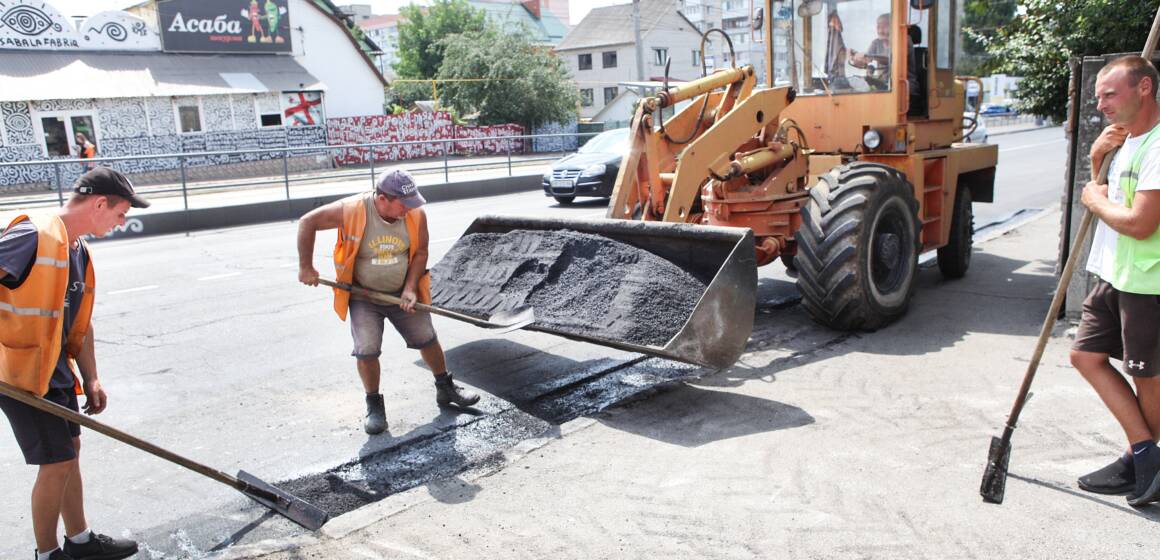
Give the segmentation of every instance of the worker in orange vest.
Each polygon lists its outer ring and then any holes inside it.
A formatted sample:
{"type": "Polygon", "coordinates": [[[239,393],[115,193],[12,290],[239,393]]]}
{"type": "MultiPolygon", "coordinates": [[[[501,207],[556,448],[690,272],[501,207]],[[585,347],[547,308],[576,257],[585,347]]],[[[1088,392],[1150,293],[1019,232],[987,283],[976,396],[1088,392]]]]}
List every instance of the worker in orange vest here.
{"type": "MultiPolygon", "coordinates": [[[[0,235],[0,381],[79,412],[78,393],[87,396],[83,410],[88,414],[102,413],[108,399],[97,374],[93,331],[90,326],[95,290],[94,268],[83,236],[102,236],[123,223],[130,207],[144,208],[150,204],[135,193],[130,181],[115,170],[100,167],[79,177],[70,200],[55,214],[17,216],[0,235]]],[[[90,531],[85,515],[79,459],[80,426],[1,395],[0,403],[27,463],[40,466],[32,492],[32,520],[38,560],[95,559],[122,559],[137,553],[137,544],[130,540],[116,539],[90,531]],[[58,546],[57,527],[63,517],[66,538],[63,549],[58,546]]]]}
{"type": "Polygon", "coordinates": [[[426,215],[421,207],[425,202],[410,173],[396,167],[380,175],[374,191],[347,197],[311,211],[300,220],[298,233],[299,281],[314,286],[318,284],[319,274],[312,264],[317,230],[339,229],[334,254],[337,281],[397,295],[402,301],[402,305],[387,305],[363,299],[344,290],[335,289],[334,310],[345,321],[349,312],[357,369],[366,393],[367,412],[363,429],[370,435],[381,433],[387,429],[383,397],[380,392],[380,360],[384,321],[388,319],[410,348],[417,349],[434,375],[437,405],[468,407],[479,401],[479,395],[454,383],[428,312],[415,309],[415,302],[430,304],[430,276],[427,270],[428,238],[426,215]]]}

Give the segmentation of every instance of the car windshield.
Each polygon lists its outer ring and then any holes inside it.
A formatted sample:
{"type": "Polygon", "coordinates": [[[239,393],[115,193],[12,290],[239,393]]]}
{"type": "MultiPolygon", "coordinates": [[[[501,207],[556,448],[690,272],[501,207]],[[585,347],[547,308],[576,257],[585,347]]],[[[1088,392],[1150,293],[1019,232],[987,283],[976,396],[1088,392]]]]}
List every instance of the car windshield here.
{"type": "Polygon", "coordinates": [[[625,128],[605,132],[593,137],[578,150],[579,153],[595,153],[599,152],[618,153],[622,154],[627,151],[628,145],[627,141],[629,129],[625,128]]]}

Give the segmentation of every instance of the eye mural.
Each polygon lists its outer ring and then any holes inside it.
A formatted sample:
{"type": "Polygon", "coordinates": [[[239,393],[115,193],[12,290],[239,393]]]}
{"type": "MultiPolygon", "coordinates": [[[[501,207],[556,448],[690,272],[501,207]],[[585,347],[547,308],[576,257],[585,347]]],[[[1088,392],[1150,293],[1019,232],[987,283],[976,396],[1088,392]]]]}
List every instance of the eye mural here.
{"type": "Polygon", "coordinates": [[[51,29],[58,32],[62,31],[61,24],[53,22],[52,18],[42,10],[28,5],[17,5],[0,15],[0,21],[17,33],[27,36],[34,36],[39,35],[51,29]]]}

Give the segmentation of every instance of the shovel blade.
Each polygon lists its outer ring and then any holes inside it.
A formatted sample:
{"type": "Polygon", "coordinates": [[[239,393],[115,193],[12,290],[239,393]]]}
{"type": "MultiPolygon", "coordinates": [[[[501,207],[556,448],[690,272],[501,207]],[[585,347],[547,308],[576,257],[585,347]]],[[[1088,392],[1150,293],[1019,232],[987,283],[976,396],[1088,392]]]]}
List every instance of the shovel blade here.
{"type": "Polygon", "coordinates": [[[290,520],[311,531],[316,531],[322,527],[329,518],[329,514],[323,510],[299,498],[285,492],[272,485],[267,483],[244,471],[238,471],[236,478],[277,497],[276,501],[253,492],[241,491],[248,497],[290,520]]]}
{"type": "Polygon", "coordinates": [[[487,323],[491,324],[498,334],[504,333],[520,329],[535,322],[535,318],[534,309],[529,306],[522,306],[511,310],[503,311],[494,314],[487,318],[487,323]]]}
{"type": "Polygon", "coordinates": [[[980,494],[985,502],[999,504],[1003,503],[1011,449],[1010,443],[1003,445],[1002,438],[992,437],[989,450],[987,463],[980,487],[980,494]]]}

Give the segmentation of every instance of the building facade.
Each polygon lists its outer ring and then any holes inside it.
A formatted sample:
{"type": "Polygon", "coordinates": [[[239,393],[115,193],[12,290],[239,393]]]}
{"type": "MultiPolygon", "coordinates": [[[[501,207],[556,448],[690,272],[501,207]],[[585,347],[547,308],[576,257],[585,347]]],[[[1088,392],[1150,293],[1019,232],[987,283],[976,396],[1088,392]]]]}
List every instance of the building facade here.
{"type": "MultiPolygon", "coordinates": [[[[0,162],[66,159],[78,156],[77,133],[95,143],[99,157],[137,156],[326,145],[326,118],[382,114],[384,82],[360,46],[337,19],[310,0],[269,0],[261,6],[254,0],[243,18],[229,0],[166,0],[141,4],[128,11],[99,12],[76,26],[41,0],[14,0],[0,5],[0,20],[24,23],[0,29],[0,162]]],[[[79,164],[0,167],[0,187],[26,189],[68,185],[83,170],[79,164]]],[[[117,162],[113,165],[126,173],[159,173],[183,167],[231,165],[282,157],[278,154],[227,154],[181,158],[144,159],[117,162]]]]}
{"type": "Polygon", "coordinates": [[[624,4],[593,9],[557,46],[556,51],[566,63],[581,95],[580,119],[591,119],[607,105],[613,104],[625,89],[621,82],[638,81],[663,81],[668,64],[670,81],[686,81],[701,76],[699,45],[701,36],[694,24],[679,11],[679,2],[675,0],[641,0],[639,10],[643,68],[638,68],[632,4],[624,4]]]}

